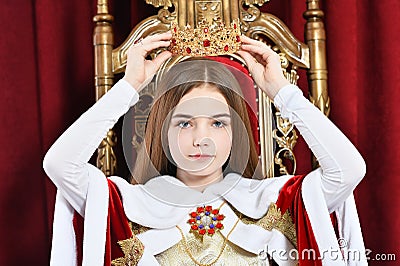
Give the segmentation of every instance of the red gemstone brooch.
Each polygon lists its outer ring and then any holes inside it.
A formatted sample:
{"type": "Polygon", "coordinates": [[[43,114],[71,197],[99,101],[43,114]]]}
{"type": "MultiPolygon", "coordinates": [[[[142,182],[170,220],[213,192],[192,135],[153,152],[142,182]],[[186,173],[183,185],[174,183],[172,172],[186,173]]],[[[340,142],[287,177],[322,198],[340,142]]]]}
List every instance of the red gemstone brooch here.
{"type": "Polygon", "coordinates": [[[218,230],[222,230],[223,226],[222,221],[224,220],[225,216],[219,213],[219,209],[213,209],[212,206],[206,206],[202,207],[197,207],[196,211],[189,214],[191,218],[187,222],[190,224],[191,228],[190,232],[196,233],[202,236],[206,234],[211,236],[215,234],[218,230]]]}

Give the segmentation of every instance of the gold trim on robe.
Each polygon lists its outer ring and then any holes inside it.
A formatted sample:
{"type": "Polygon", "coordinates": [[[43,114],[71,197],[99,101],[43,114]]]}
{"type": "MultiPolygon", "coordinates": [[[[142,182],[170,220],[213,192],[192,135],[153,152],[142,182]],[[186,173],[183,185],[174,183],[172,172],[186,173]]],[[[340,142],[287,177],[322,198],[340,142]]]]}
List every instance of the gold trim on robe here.
{"type": "MultiPolygon", "coordinates": [[[[282,215],[276,204],[272,202],[269,207],[266,215],[259,219],[254,219],[247,217],[242,217],[241,221],[246,224],[253,224],[259,226],[268,231],[275,229],[279,231],[295,246],[297,241],[294,225],[288,211],[282,215]]],[[[211,236],[205,235],[201,237],[191,233],[186,233],[186,243],[192,255],[202,264],[206,265],[215,260],[224,244],[224,237],[219,231],[215,235],[211,236]]],[[[217,262],[213,265],[260,265],[260,263],[268,263],[268,261],[261,261],[258,256],[239,247],[228,240],[225,248],[217,262]]],[[[143,248],[142,242],[137,243],[134,239],[138,240],[135,235],[142,233],[150,229],[135,223],[129,223],[134,236],[135,237],[117,242],[119,243],[126,257],[113,260],[112,265],[136,265],[139,260],[134,255],[136,250],[143,248]]],[[[193,265],[193,261],[187,253],[182,240],[163,252],[155,256],[156,260],[162,265],[193,265]]],[[[235,213],[239,215],[239,212],[231,206],[235,213]]]]}

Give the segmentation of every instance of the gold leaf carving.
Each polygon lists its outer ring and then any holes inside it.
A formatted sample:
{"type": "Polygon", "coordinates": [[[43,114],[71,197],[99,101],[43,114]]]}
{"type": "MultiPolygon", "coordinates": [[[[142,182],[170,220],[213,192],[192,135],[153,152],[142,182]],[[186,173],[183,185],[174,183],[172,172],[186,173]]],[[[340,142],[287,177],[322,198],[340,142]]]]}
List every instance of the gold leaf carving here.
{"type": "Polygon", "coordinates": [[[216,26],[218,26],[217,21],[221,19],[222,16],[221,11],[222,13],[221,2],[219,1],[207,1],[203,2],[196,2],[196,16],[197,23],[204,21],[205,21],[210,24],[216,26]]]}
{"type": "Polygon", "coordinates": [[[146,0],[146,3],[149,4],[153,5],[155,7],[159,7],[161,6],[165,8],[170,7],[172,6],[173,2],[174,1],[168,0],[146,0]]]}
{"type": "Polygon", "coordinates": [[[296,170],[296,160],[293,151],[293,149],[297,142],[298,137],[293,125],[288,120],[281,117],[280,112],[276,112],[277,129],[273,130],[273,137],[276,141],[280,149],[276,152],[275,157],[275,163],[280,166],[279,171],[282,174],[289,174],[286,167],[283,163],[282,156],[287,159],[291,160],[293,163],[293,175],[296,170]]]}
{"type": "Polygon", "coordinates": [[[113,130],[109,130],[106,137],[104,138],[100,144],[98,149],[97,162],[97,166],[108,176],[112,175],[115,173],[117,165],[116,164],[116,156],[113,150],[113,149],[116,145],[117,139],[115,132],[113,130]]]}
{"type": "Polygon", "coordinates": [[[244,3],[246,5],[256,5],[261,6],[265,3],[269,2],[271,0],[245,0],[244,3]]]}

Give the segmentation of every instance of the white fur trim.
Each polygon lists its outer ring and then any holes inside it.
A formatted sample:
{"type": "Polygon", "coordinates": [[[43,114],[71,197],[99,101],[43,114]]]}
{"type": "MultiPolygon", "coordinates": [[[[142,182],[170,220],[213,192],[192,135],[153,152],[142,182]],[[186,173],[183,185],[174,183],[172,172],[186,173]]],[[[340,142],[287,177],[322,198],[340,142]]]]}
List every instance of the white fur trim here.
{"type": "Polygon", "coordinates": [[[86,203],[85,214],[83,246],[83,258],[82,265],[86,266],[97,265],[104,265],[104,258],[106,238],[109,195],[107,180],[104,178],[90,178],[86,203]]]}
{"type": "Polygon", "coordinates": [[[360,225],[355,203],[353,194],[349,196],[349,197],[341,207],[336,210],[338,220],[339,228],[339,236],[345,241],[342,243],[346,244],[342,249],[346,255],[347,265],[353,266],[357,265],[368,265],[366,257],[365,248],[360,225]]]}
{"type": "Polygon", "coordinates": [[[57,191],[55,208],[53,226],[53,237],[51,254],[50,263],[51,266],[77,266],[76,255],[76,243],[72,220],[73,220],[74,209],[72,207],[65,199],[62,195],[60,191],[57,191]]]}
{"type": "MultiPolygon", "coordinates": [[[[321,188],[321,179],[314,171],[303,179],[302,190],[302,196],[305,208],[309,218],[322,261],[322,265],[348,265],[343,259],[342,252],[339,246],[330,218],[327,206],[321,188]]],[[[361,234],[356,237],[362,240],[361,234]]],[[[353,213],[352,218],[354,219],[357,217],[353,213]]],[[[353,223],[350,221],[346,221],[346,223],[353,223]]]]}

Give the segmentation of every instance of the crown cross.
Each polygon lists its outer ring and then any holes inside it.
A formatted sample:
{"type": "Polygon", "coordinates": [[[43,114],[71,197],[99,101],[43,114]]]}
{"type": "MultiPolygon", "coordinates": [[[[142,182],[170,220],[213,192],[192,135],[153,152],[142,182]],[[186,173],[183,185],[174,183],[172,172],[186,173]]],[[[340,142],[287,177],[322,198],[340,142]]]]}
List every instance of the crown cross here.
{"type": "Polygon", "coordinates": [[[218,20],[216,24],[211,24],[205,20],[199,22],[197,28],[193,29],[188,24],[184,29],[180,29],[175,22],[171,26],[172,37],[169,49],[173,54],[187,56],[214,56],[234,53],[239,50],[241,43],[240,34],[241,36],[240,28],[238,20],[234,20],[229,27],[226,27],[222,21],[218,20]]]}

